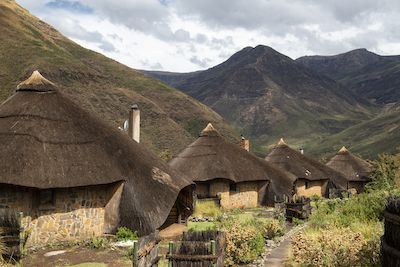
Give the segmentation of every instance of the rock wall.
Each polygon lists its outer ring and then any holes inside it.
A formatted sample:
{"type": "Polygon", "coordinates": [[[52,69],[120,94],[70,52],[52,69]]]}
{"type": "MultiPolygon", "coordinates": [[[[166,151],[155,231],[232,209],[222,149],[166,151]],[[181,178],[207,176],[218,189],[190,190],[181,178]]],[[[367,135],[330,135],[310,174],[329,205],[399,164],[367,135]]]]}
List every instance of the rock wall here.
{"type": "Polygon", "coordinates": [[[250,207],[256,207],[258,203],[258,192],[259,182],[250,182],[236,183],[236,191],[230,190],[230,185],[229,181],[223,180],[213,180],[208,187],[206,183],[197,183],[197,192],[198,196],[206,197],[212,197],[219,196],[221,199],[220,203],[222,208],[227,209],[241,208],[250,207]]]}
{"type": "Polygon", "coordinates": [[[104,228],[104,220],[105,206],[107,202],[105,198],[107,191],[107,185],[82,187],[65,189],[54,189],[54,205],[44,207],[38,204],[38,195],[41,191],[37,189],[7,185],[0,186],[0,207],[6,207],[24,212],[23,220],[24,228],[29,230],[29,234],[28,244],[43,243],[52,243],[69,240],[89,238],[95,235],[102,235],[104,228]]]}
{"type": "Polygon", "coordinates": [[[315,195],[322,196],[323,196],[322,187],[323,189],[323,182],[319,180],[315,181],[308,180],[302,179],[298,179],[296,186],[296,190],[297,196],[301,197],[303,196],[308,198],[315,194],[315,195]],[[307,189],[306,182],[308,182],[308,187],[307,189]]]}

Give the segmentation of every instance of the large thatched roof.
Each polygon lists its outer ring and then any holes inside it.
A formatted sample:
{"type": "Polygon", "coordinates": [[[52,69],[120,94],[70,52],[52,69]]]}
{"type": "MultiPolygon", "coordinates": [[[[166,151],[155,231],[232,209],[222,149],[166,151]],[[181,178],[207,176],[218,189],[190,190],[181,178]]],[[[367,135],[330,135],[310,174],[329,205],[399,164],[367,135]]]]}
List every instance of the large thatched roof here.
{"type": "Polygon", "coordinates": [[[0,106],[0,183],[43,189],[48,188],[64,188],[113,183],[119,181],[125,181],[120,208],[126,212],[120,220],[132,220],[133,228],[138,229],[140,233],[146,233],[159,227],[166,219],[181,189],[193,183],[186,177],[166,164],[161,160],[125,134],[79,106],[58,91],[56,86],[41,76],[38,72],[34,72],[31,78],[19,85],[16,92],[0,106]]]}
{"type": "Polygon", "coordinates": [[[370,178],[368,176],[368,172],[371,171],[371,164],[365,161],[358,157],[353,155],[343,146],[334,157],[327,162],[326,165],[340,172],[350,181],[370,181],[370,178]]]}
{"type": "Polygon", "coordinates": [[[196,182],[201,181],[207,181],[215,179],[226,179],[234,182],[259,181],[270,180],[275,188],[276,193],[291,195],[293,184],[296,178],[293,174],[282,171],[271,164],[223,138],[215,128],[209,124],[201,133],[199,138],[179,153],[169,161],[170,165],[185,174],[191,179],[196,182]]]}
{"type": "Polygon", "coordinates": [[[335,185],[345,189],[347,188],[347,179],[340,173],[328,167],[322,163],[307,156],[291,148],[281,139],[279,143],[275,147],[273,151],[264,159],[282,169],[292,173],[298,178],[302,178],[310,180],[325,180],[330,179],[335,185]]]}

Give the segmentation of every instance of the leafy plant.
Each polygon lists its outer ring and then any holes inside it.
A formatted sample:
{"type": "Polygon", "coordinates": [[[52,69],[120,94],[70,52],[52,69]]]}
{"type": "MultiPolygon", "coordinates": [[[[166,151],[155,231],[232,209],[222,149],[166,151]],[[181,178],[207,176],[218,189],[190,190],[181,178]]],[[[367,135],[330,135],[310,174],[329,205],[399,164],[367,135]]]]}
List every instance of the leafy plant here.
{"type": "Polygon", "coordinates": [[[296,218],[294,218],[292,219],[292,223],[295,227],[296,226],[304,224],[304,221],[300,219],[296,218]]]}
{"type": "Polygon", "coordinates": [[[90,248],[95,248],[97,249],[103,247],[108,243],[107,239],[100,237],[92,237],[86,242],[85,243],[85,247],[90,248]]]}
{"type": "Polygon", "coordinates": [[[280,225],[279,221],[274,219],[269,219],[263,222],[262,223],[262,230],[264,238],[269,239],[271,240],[277,238],[275,237],[283,236],[284,234],[284,230],[280,225]]]}
{"type": "Polygon", "coordinates": [[[133,231],[126,227],[119,227],[116,234],[116,240],[119,241],[125,241],[129,240],[133,241],[134,240],[138,240],[139,238],[136,230],[134,233],[133,231]]]}
{"type": "Polygon", "coordinates": [[[259,226],[256,220],[249,220],[245,222],[242,222],[237,219],[233,218],[229,218],[225,220],[216,221],[216,229],[226,232],[226,248],[225,252],[226,254],[225,265],[230,266],[235,264],[239,264],[248,263],[258,258],[264,251],[264,239],[259,228],[259,226]]]}

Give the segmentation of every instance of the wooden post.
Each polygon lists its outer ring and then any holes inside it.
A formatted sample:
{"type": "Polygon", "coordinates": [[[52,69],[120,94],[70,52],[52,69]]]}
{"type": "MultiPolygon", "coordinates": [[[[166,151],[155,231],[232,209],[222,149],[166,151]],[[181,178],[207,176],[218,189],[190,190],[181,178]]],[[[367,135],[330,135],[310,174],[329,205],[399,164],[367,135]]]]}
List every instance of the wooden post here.
{"type": "Polygon", "coordinates": [[[24,231],[23,222],[23,212],[20,212],[20,232],[19,237],[20,239],[19,248],[21,256],[22,257],[24,245],[23,242],[24,242],[23,235],[24,231]]]}
{"type": "Polygon", "coordinates": [[[182,241],[186,241],[187,235],[187,231],[183,231],[182,241]]]}
{"type": "Polygon", "coordinates": [[[275,211],[277,207],[276,201],[277,203],[277,198],[275,194],[274,196],[274,207],[275,211]]]}
{"type": "MultiPolygon", "coordinates": [[[[216,253],[215,240],[211,240],[211,251],[212,255],[216,255],[216,253]]],[[[216,263],[214,263],[213,265],[214,267],[216,263]]]]}
{"type": "Polygon", "coordinates": [[[133,262],[132,266],[134,267],[137,267],[138,265],[138,241],[136,240],[134,241],[133,242],[133,257],[132,264],[133,262]]]}
{"type": "MultiPolygon", "coordinates": [[[[173,242],[171,241],[169,241],[169,255],[172,255],[173,246],[173,242]]],[[[169,260],[168,267],[172,267],[172,262],[171,257],[169,260]]]]}

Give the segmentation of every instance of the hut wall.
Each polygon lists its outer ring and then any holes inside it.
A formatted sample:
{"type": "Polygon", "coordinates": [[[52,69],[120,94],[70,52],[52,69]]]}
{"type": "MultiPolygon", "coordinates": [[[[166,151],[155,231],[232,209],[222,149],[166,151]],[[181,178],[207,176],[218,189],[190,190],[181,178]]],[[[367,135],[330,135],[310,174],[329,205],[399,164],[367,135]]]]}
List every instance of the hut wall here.
{"type": "Polygon", "coordinates": [[[316,195],[324,197],[323,187],[326,191],[326,186],[327,182],[326,181],[316,180],[313,181],[304,179],[298,179],[296,185],[296,192],[299,197],[303,197],[303,196],[308,198],[315,194],[316,195]],[[308,182],[309,186],[310,187],[306,188],[306,182],[308,182]]]}
{"type": "Polygon", "coordinates": [[[24,213],[23,221],[25,229],[28,229],[30,233],[28,244],[39,243],[51,243],[69,240],[87,238],[92,237],[103,233],[104,225],[104,218],[106,202],[107,185],[92,186],[63,189],[55,189],[55,204],[53,207],[44,209],[39,207],[38,202],[38,189],[7,185],[1,185],[0,190],[0,206],[11,208],[24,213]]]}
{"type": "Polygon", "coordinates": [[[225,209],[229,209],[251,207],[256,207],[258,203],[258,195],[259,185],[257,181],[253,182],[244,182],[236,184],[236,191],[230,191],[229,181],[221,180],[211,182],[210,189],[210,195],[213,196],[218,195],[221,199],[221,207],[225,209]]]}
{"type": "Polygon", "coordinates": [[[363,181],[350,181],[348,184],[348,189],[352,189],[353,188],[357,190],[357,193],[361,193],[364,192],[364,186],[365,182],[363,181]]]}

